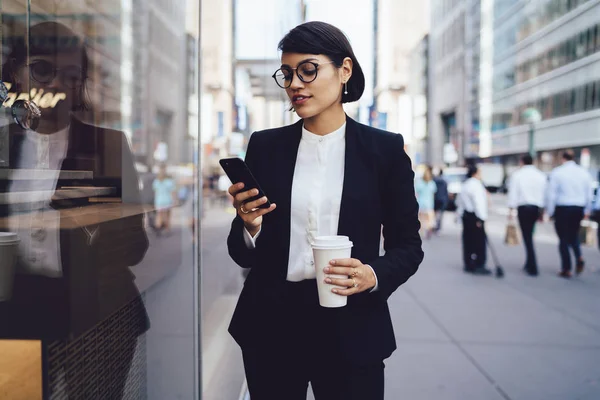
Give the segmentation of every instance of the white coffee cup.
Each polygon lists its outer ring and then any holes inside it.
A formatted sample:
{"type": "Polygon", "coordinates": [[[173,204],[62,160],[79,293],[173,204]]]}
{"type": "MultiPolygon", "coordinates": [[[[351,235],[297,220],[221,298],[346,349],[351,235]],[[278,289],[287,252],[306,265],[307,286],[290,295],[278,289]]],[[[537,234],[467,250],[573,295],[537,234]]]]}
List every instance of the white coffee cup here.
{"type": "Polygon", "coordinates": [[[18,245],[20,240],[17,234],[8,232],[0,232],[0,301],[6,301],[11,299],[13,291],[14,280],[18,251],[18,245]]]}
{"type": "MultiPolygon", "coordinates": [[[[319,302],[322,307],[333,308],[344,307],[347,303],[347,296],[343,296],[332,292],[332,289],[338,286],[325,283],[326,274],[323,269],[328,266],[330,261],[334,259],[350,258],[353,244],[347,236],[319,236],[313,239],[312,245],[314,260],[314,264],[316,271],[316,278],[318,290],[319,302]]],[[[348,276],[333,275],[329,274],[328,276],[335,279],[348,279],[348,276]]],[[[340,287],[345,290],[348,287],[340,287]]]]}

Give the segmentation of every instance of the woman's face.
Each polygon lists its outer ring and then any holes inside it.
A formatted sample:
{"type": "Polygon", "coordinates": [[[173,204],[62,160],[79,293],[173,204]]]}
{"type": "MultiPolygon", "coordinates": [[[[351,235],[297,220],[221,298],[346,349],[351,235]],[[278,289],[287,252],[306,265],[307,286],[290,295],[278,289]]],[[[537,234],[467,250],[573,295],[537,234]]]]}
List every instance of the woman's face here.
{"type": "Polygon", "coordinates": [[[32,55],[29,60],[29,65],[22,65],[18,70],[16,79],[23,92],[32,92],[32,89],[36,89],[36,93],[32,96],[32,100],[37,99],[42,112],[42,121],[61,120],[70,115],[74,105],[81,103],[82,86],[84,82],[84,75],[81,65],[81,53],[76,52],[72,53],[63,53],[51,55],[32,55]]]}
{"type": "Polygon", "coordinates": [[[286,92],[298,116],[304,119],[308,119],[316,116],[333,107],[341,106],[341,96],[344,82],[350,79],[352,68],[352,62],[350,58],[346,58],[341,68],[337,68],[327,56],[311,54],[283,53],[281,58],[283,70],[288,79],[292,79],[291,83],[286,92]],[[298,78],[297,71],[303,76],[305,81],[310,81],[316,75],[314,81],[307,83],[298,78]],[[315,67],[312,63],[317,64],[315,72],[315,67]]]}

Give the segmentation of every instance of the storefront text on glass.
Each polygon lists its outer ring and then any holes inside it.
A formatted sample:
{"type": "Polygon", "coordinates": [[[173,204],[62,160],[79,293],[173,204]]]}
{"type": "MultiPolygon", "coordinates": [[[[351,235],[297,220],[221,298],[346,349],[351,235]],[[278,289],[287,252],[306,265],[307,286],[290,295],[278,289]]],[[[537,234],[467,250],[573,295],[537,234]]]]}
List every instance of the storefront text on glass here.
{"type": "Polygon", "coordinates": [[[9,91],[7,99],[3,104],[4,107],[10,108],[16,100],[31,100],[41,108],[55,108],[59,101],[66,99],[66,94],[60,92],[58,93],[44,92],[44,89],[39,89],[33,88],[29,93],[23,92],[18,94],[10,91],[13,85],[9,82],[5,82],[5,86],[9,91]]]}

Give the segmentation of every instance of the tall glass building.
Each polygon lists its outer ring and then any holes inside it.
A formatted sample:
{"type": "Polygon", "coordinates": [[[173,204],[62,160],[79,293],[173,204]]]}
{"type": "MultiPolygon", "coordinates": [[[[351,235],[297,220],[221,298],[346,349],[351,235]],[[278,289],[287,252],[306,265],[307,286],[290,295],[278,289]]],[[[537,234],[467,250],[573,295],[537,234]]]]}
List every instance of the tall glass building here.
{"type": "Polygon", "coordinates": [[[499,156],[509,164],[516,164],[517,160],[514,154],[528,152],[531,146],[538,154],[543,165],[548,168],[557,162],[559,150],[572,147],[581,158],[582,164],[593,171],[600,165],[600,2],[591,0],[545,0],[527,1],[505,0],[493,2],[493,40],[489,44],[492,50],[493,82],[492,86],[490,135],[486,139],[484,156],[499,156]],[[539,123],[526,118],[533,113],[539,115],[539,123]],[[530,145],[530,131],[533,135],[530,145]]]}

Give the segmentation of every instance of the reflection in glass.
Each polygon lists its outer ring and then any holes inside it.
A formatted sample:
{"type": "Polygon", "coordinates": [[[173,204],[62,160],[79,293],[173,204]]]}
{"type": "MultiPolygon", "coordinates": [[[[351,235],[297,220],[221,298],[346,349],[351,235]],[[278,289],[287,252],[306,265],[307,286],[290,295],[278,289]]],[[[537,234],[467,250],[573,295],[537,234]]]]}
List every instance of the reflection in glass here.
{"type": "Polygon", "coordinates": [[[20,239],[12,298],[0,303],[0,336],[4,338],[42,340],[42,352],[49,357],[44,373],[47,377],[46,396],[53,398],[120,399],[123,395],[139,336],[149,329],[149,320],[129,267],[141,262],[148,248],[143,209],[140,204],[138,180],[131,151],[123,133],[93,125],[81,118],[91,109],[86,92],[86,81],[89,59],[85,41],[60,22],[43,22],[29,27],[29,46],[22,40],[12,40],[10,53],[2,69],[3,81],[10,81],[16,93],[28,93],[41,96],[41,103],[62,94],[54,107],[38,108],[32,100],[16,100],[11,108],[16,123],[8,125],[9,168],[0,186],[4,201],[0,205],[0,229],[17,234],[20,239]]]}

